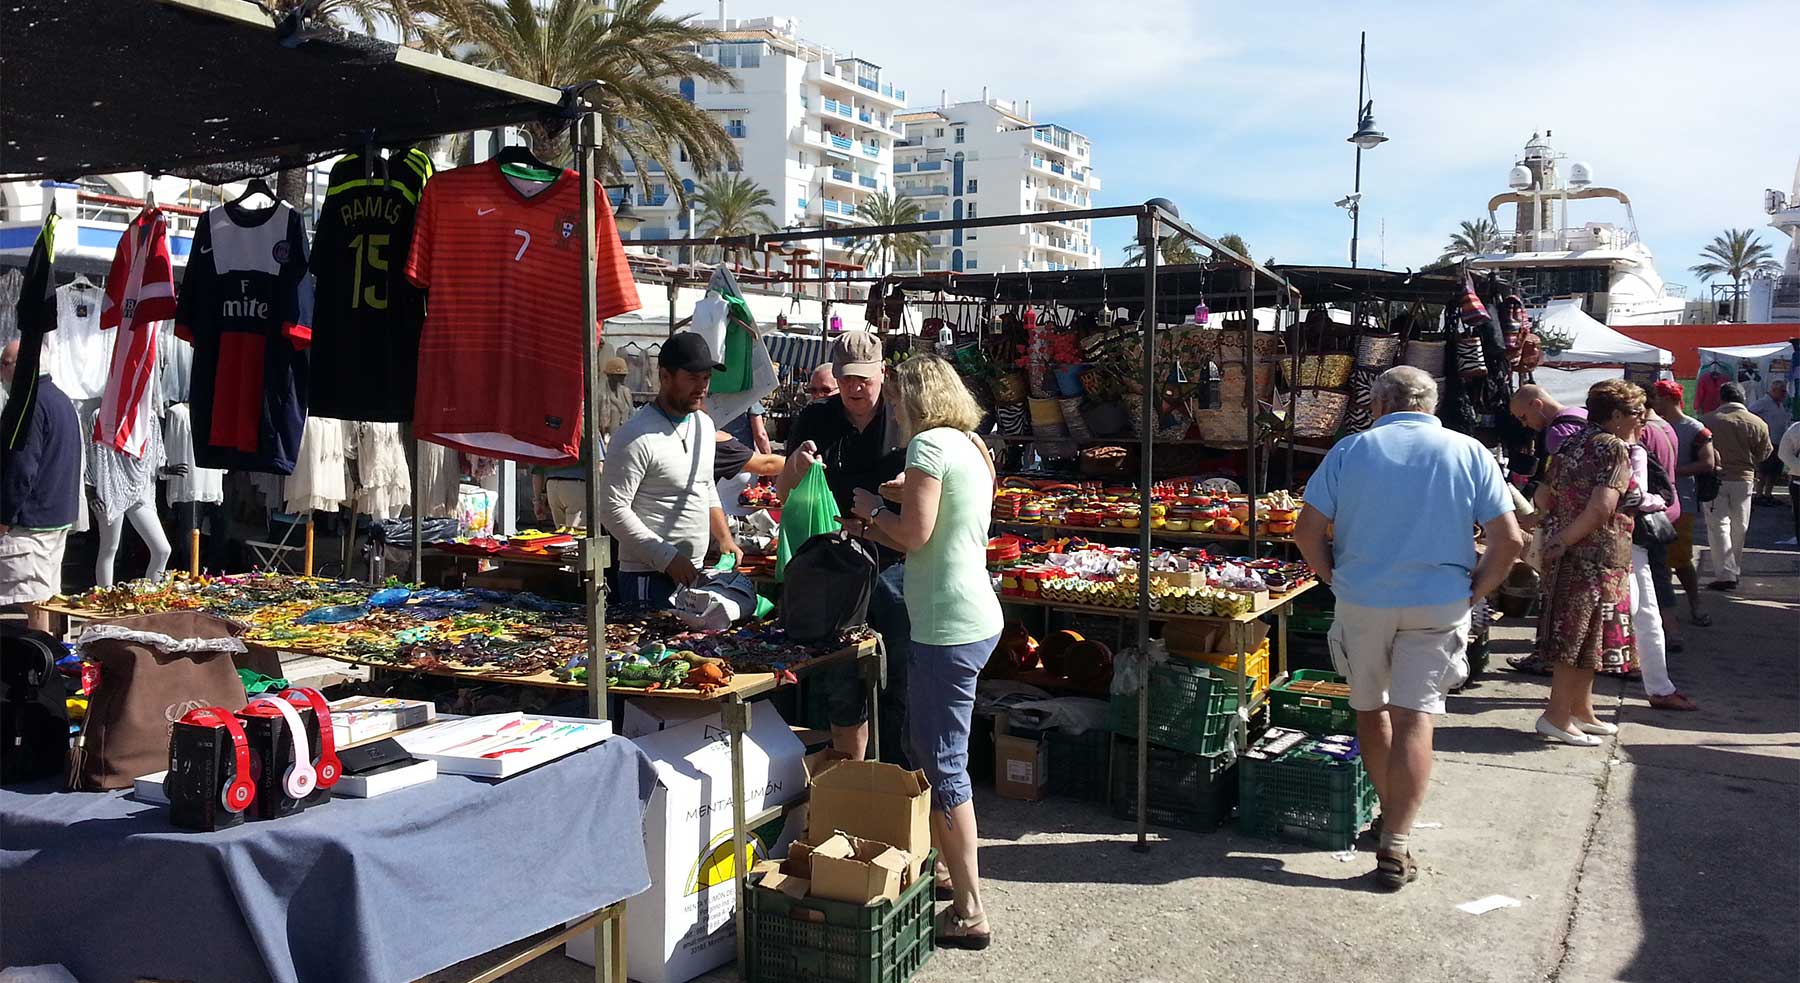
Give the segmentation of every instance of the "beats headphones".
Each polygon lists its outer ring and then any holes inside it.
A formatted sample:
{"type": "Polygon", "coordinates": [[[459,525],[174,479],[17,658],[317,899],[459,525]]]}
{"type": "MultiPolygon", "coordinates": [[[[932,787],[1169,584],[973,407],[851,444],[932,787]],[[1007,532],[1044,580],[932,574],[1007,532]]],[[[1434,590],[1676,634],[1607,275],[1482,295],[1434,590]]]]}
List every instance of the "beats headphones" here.
{"type": "Polygon", "coordinates": [[[317,774],[312,763],[309,745],[303,721],[295,707],[286,700],[271,696],[263,695],[250,700],[250,706],[263,703],[271,704],[284,719],[291,734],[294,760],[282,779],[284,791],[292,799],[304,799],[312,792],[317,782],[317,774]]]}
{"type": "Polygon", "coordinates": [[[220,707],[205,707],[191,710],[181,718],[181,723],[204,727],[224,728],[232,743],[233,773],[221,792],[222,805],[229,812],[242,813],[253,803],[255,794],[248,740],[241,724],[233,714],[220,707]]]}
{"type": "Polygon", "coordinates": [[[282,699],[292,703],[308,705],[313,709],[318,726],[320,751],[316,766],[317,783],[320,788],[330,788],[336,784],[342,772],[341,764],[335,750],[335,736],[333,731],[328,703],[319,690],[307,687],[285,689],[279,694],[282,699]]]}

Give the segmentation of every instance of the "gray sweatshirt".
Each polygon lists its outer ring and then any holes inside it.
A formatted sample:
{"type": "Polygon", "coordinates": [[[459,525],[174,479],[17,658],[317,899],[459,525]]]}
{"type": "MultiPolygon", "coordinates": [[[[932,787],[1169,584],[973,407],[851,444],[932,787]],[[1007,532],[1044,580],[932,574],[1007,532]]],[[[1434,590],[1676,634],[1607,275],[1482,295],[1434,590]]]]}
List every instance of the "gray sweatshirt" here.
{"type": "Polygon", "coordinates": [[[679,421],[671,421],[655,403],[642,407],[611,436],[604,462],[601,511],[602,526],[619,542],[620,569],[624,572],[662,572],[677,555],[685,555],[697,568],[702,564],[710,539],[710,510],[719,506],[714,476],[715,425],[705,412],[696,412],[679,421]]]}

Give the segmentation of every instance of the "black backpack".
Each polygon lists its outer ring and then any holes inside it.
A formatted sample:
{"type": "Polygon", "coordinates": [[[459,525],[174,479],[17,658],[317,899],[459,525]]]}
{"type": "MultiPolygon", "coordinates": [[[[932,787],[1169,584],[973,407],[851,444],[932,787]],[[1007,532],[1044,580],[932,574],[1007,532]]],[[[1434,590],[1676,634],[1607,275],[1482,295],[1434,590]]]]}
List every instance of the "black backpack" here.
{"type": "Polygon", "coordinates": [[[19,622],[0,622],[0,785],[15,785],[64,774],[70,742],[65,683],[56,669],[56,661],[64,655],[64,649],[50,634],[23,627],[19,622]]]}
{"type": "Polygon", "coordinates": [[[877,567],[870,545],[841,532],[817,534],[800,546],[787,562],[780,611],[783,625],[790,639],[807,645],[836,641],[844,632],[865,625],[877,567]]]}

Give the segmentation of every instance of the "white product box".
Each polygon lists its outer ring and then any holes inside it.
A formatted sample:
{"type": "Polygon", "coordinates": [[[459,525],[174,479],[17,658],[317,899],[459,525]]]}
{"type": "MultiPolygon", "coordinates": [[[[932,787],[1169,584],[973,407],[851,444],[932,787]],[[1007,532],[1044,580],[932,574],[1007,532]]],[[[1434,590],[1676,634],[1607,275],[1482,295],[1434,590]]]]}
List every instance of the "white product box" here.
{"type": "MultiPolygon", "coordinates": [[[[635,743],[653,760],[660,780],[644,816],[646,847],[652,887],[628,901],[626,934],[628,978],[639,983],[682,983],[736,959],[734,874],[779,851],[783,845],[751,839],[752,857],[740,866],[733,862],[731,757],[728,737],[719,714],[714,714],[635,739],[635,743]]],[[[794,801],[807,793],[803,746],[779,714],[765,702],[756,704],[743,750],[747,816],[794,801]]],[[[589,932],[566,944],[566,955],[593,966],[593,936],[589,932]]]]}
{"type": "Polygon", "coordinates": [[[720,716],[715,704],[705,701],[668,698],[637,697],[625,699],[622,713],[619,719],[619,732],[621,736],[634,739],[704,718],[719,720],[720,716]]]}

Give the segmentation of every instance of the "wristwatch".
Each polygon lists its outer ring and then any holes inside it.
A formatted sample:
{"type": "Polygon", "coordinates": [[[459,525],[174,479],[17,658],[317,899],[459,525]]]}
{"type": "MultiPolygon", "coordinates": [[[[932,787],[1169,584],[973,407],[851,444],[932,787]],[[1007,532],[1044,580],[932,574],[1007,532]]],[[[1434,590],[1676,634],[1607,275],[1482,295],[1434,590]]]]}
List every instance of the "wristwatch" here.
{"type": "Polygon", "coordinates": [[[889,510],[885,502],[872,509],[868,517],[868,523],[872,524],[875,517],[889,510]]]}

